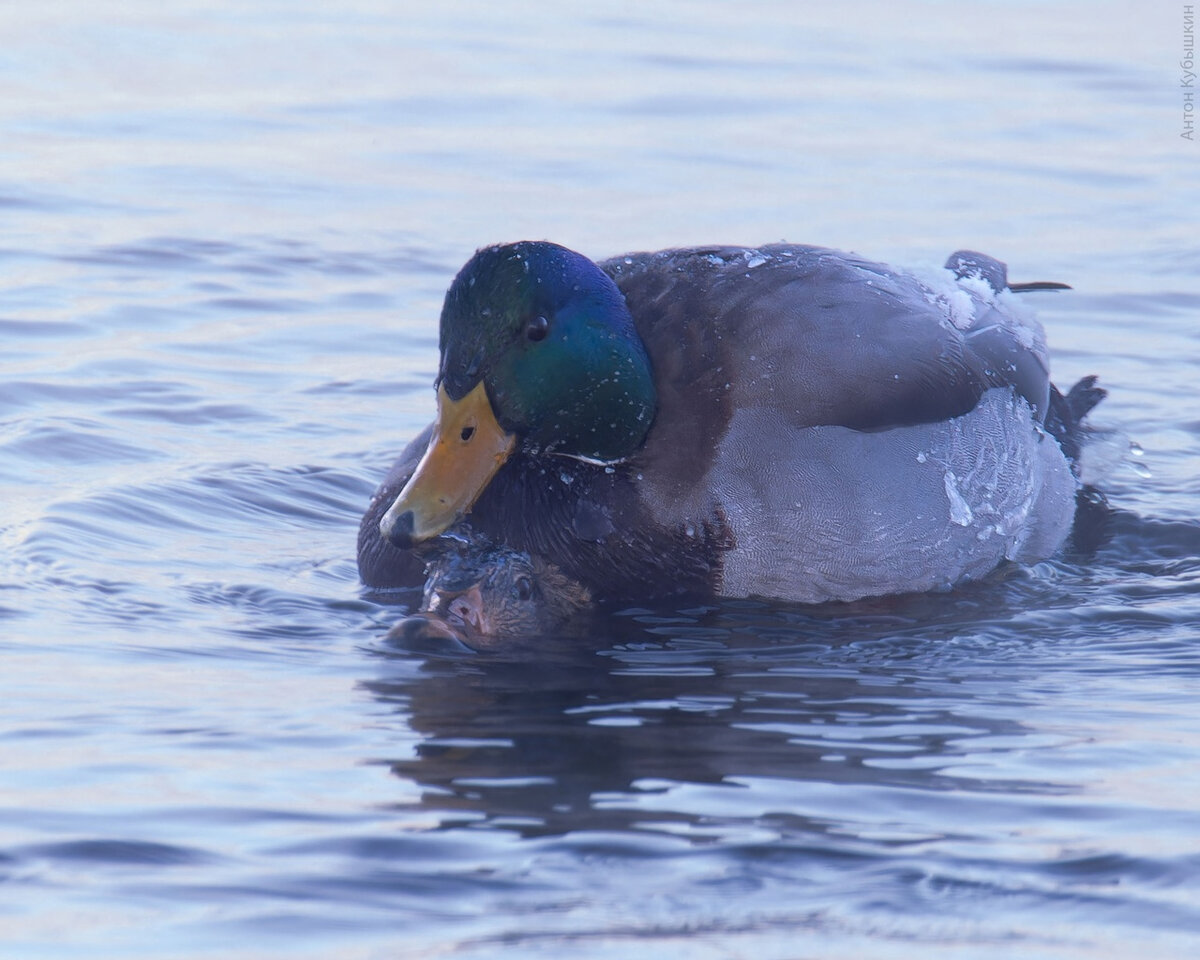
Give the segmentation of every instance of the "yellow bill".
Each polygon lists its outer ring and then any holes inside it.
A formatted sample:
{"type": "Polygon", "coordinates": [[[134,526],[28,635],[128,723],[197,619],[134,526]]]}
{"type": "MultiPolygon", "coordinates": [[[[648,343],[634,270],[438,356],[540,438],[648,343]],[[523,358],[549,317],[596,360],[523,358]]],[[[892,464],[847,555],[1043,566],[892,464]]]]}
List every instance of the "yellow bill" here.
{"type": "Polygon", "coordinates": [[[397,546],[408,547],[442,533],[469,511],[514,447],[516,436],[504,431],[495,418],[484,386],[481,381],[459,401],[452,400],[443,386],[439,387],[437,397],[438,413],[430,443],[414,473],[380,522],[380,530],[384,538],[397,546]]]}

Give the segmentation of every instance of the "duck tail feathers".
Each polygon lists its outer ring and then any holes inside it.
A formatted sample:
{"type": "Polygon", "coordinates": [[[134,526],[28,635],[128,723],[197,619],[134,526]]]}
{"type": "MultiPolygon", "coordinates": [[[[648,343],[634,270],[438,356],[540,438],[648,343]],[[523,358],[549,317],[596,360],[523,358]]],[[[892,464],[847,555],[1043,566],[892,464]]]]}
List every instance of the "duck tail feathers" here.
{"type": "Polygon", "coordinates": [[[1051,281],[1037,281],[1014,283],[1008,281],[1006,264],[993,257],[972,250],[959,250],[950,255],[944,266],[955,274],[956,279],[980,279],[986,282],[996,294],[1006,289],[1019,293],[1027,292],[1071,289],[1070,285],[1064,283],[1051,281]]]}
{"type": "Polygon", "coordinates": [[[1046,430],[1058,441],[1064,453],[1070,461],[1073,469],[1077,471],[1080,453],[1085,439],[1085,433],[1082,422],[1087,415],[1108,393],[1105,389],[1097,385],[1098,378],[1093,374],[1079,379],[1064,396],[1053,384],[1050,389],[1049,407],[1045,421],[1046,430]]]}
{"type": "Polygon", "coordinates": [[[1014,283],[1010,283],[1007,288],[1014,292],[1018,293],[1038,291],[1061,290],[1069,290],[1073,288],[1070,285],[1065,283],[1053,281],[1030,281],[1032,282],[1014,283]]]}

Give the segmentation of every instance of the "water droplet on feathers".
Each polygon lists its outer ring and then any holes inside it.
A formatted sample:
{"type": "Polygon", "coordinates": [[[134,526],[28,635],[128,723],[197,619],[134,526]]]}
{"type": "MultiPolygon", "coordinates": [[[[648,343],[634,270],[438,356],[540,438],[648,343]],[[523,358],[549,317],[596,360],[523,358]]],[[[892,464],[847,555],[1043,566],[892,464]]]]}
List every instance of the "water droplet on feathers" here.
{"type": "Polygon", "coordinates": [[[950,503],[950,518],[952,522],[960,526],[967,526],[973,521],[974,515],[969,505],[963,497],[958,488],[956,475],[951,471],[947,471],[944,476],[944,486],[947,497],[950,503]]]}

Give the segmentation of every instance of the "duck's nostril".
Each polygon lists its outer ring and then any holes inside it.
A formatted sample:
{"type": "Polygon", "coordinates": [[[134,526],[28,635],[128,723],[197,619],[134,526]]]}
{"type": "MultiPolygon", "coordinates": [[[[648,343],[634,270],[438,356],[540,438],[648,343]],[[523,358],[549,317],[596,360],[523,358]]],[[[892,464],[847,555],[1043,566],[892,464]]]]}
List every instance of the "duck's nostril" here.
{"type": "Polygon", "coordinates": [[[484,612],[484,602],[480,588],[477,584],[450,599],[446,609],[448,616],[470,626],[478,633],[485,634],[489,633],[487,619],[484,612]]]}
{"type": "Polygon", "coordinates": [[[448,609],[450,615],[456,617],[465,623],[468,623],[477,630],[480,629],[479,616],[479,611],[464,597],[458,597],[451,602],[448,609]]]}

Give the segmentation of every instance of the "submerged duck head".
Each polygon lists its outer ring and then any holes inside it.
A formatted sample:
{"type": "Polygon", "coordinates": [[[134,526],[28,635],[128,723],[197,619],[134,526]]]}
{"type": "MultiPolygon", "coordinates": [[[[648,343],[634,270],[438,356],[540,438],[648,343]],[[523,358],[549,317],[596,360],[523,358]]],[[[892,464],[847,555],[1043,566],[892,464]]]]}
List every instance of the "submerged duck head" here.
{"type": "Polygon", "coordinates": [[[439,552],[427,567],[427,579],[420,611],[396,625],[390,635],[404,641],[445,639],[464,643],[472,647],[489,647],[501,642],[549,634],[562,629],[572,617],[591,604],[590,592],[555,567],[524,552],[477,542],[469,542],[439,552]]]}
{"type": "Polygon", "coordinates": [[[447,292],[440,322],[440,363],[436,384],[438,410],[434,432],[424,458],[380,524],[384,537],[403,548],[440,534],[467,512],[498,470],[516,450],[535,456],[554,454],[601,463],[615,462],[633,453],[643,441],[655,415],[656,395],[650,361],[621,293],[610,278],[586,257],[550,242],[525,242],[482,248],[461,270],[447,292]]]}

